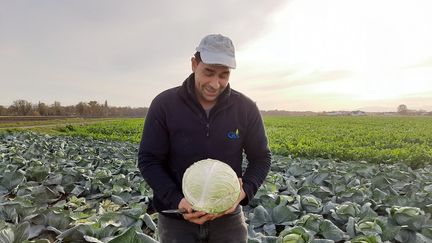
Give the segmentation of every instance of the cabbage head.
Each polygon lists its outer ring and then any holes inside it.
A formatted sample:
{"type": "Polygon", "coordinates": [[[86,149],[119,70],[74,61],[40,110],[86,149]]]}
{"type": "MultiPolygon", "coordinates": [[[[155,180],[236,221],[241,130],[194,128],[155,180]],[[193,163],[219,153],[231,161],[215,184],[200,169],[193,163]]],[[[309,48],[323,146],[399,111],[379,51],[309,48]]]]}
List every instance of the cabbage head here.
{"type": "Polygon", "coordinates": [[[202,211],[213,214],[221,213],[232,207],[238,199],[240,195],[240,184],[237,176],[233,169],[227,164],[217,160],[211,159],[206,159],[194,163],[184,173],[182,181],[182,187],[183,193],[186,199],[192,206],[193,210],[202,211]]]}

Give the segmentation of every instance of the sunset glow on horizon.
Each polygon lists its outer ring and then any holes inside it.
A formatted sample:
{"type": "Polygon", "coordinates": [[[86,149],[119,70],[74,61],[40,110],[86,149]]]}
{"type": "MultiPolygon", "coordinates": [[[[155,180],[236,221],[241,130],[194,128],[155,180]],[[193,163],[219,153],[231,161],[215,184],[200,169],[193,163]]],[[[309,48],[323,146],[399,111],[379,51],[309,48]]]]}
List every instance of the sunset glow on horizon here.
{"type": "MultiPolygon", "coordinates": [[[[279,88],[293,91],[279,93],[280,102],[285,99],[286,103],[283,109],[290,109],[290,102],[298,97],[290,97],[298,88],[307,87],[304,91],[318,98],[325,96],[341,97],[341,103],[353,107],[358,103],[379,105],[381,101],[397,101],[414,96],[432,97],[432,35],[432,16],[427,13],[427,9],[432,9],[432,3],[427,1],[419,1],[415,3],[407,1],[363,1],[359,2],[338,0],[319,1],[306,0],[290,2],[280,11],[273,16],[274,27],[257,40],[240,50],[239,58],[249,66],[240,74],[250,78],[249,70],[270,70],[258,78],[276,76],[275,80],[279,79],[279,88]]],[[[263,91],[269,84],[266,79],[254,84],[250,90],[256,96],[265,95],[263,91]]],[[[243,81],[246,87],[248,81],[243,81]]]]}

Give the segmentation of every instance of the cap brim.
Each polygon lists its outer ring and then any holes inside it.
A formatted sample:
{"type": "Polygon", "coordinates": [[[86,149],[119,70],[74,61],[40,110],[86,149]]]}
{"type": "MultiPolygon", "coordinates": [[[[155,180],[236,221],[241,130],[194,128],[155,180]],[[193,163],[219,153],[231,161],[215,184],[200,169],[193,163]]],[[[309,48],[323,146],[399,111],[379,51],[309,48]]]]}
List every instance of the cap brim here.
{"type": "Polygon", "coordinates": [[[216,53],[207,51],[204,51],[204,50],[200,52],[201,60],[206,64],[216,64],[226,66],[230,68],[234,69],[236,68],[236,64],[235,57],[232,57],[228,55],[220,53],[216,53]]]}

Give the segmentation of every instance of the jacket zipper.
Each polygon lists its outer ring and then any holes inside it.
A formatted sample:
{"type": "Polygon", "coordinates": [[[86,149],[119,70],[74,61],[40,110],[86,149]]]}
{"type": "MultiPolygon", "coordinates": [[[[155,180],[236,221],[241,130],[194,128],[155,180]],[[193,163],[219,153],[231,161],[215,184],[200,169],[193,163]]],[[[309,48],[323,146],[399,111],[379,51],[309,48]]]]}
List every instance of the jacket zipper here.
{"type": "Polygon", "coordinates": [[[206,137],[209,137],[210,133],[210,123],[212,119],[213,118],[220,112],[223,110],[227,109],[230,105],[223,107],[217,110],[213,113],[210,111],[210,113],[208,117],[206,116],[205,115],[206,119],[205,118],[206,125],[206,137]]]}

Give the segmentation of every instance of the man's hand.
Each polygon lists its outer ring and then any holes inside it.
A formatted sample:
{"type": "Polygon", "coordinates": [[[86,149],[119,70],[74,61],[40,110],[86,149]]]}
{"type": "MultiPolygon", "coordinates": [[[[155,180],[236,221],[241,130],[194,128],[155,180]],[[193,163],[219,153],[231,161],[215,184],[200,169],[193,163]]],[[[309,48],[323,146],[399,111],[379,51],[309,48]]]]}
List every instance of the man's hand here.
{"type": "Polygon", "coordinates": [[[194,211],[192,208],[192,206],[184,197],[180,202],[178,206],[179,209],[182,209],[186,211],[186,213],[183,213],[183,218],[188,221],[194,223],[201,225],[205,223],[205,222],[209,220],[214,216],[211,214],[207,214],[206,212],[198,211],[194,211]]]}
{"type": "Polygon", "coordinates": [[[234,212],[241,201],[246,197],[246,193],[244,192],[243,187],[242,179],[240,178],[239,177],[240,189],[240,194],[238,199],[231,208],[222,213],[216,214],[209,214],[205,212],[199,211],[195,211],[192,209],[192,205],[184,198],[180,201],[178,208],[183,209],[188,213],[184,213],[183,216],[185,219],[191,222],[201,225],[210,220],[213,220],[220,217],[230,213],[234,212]]]}

